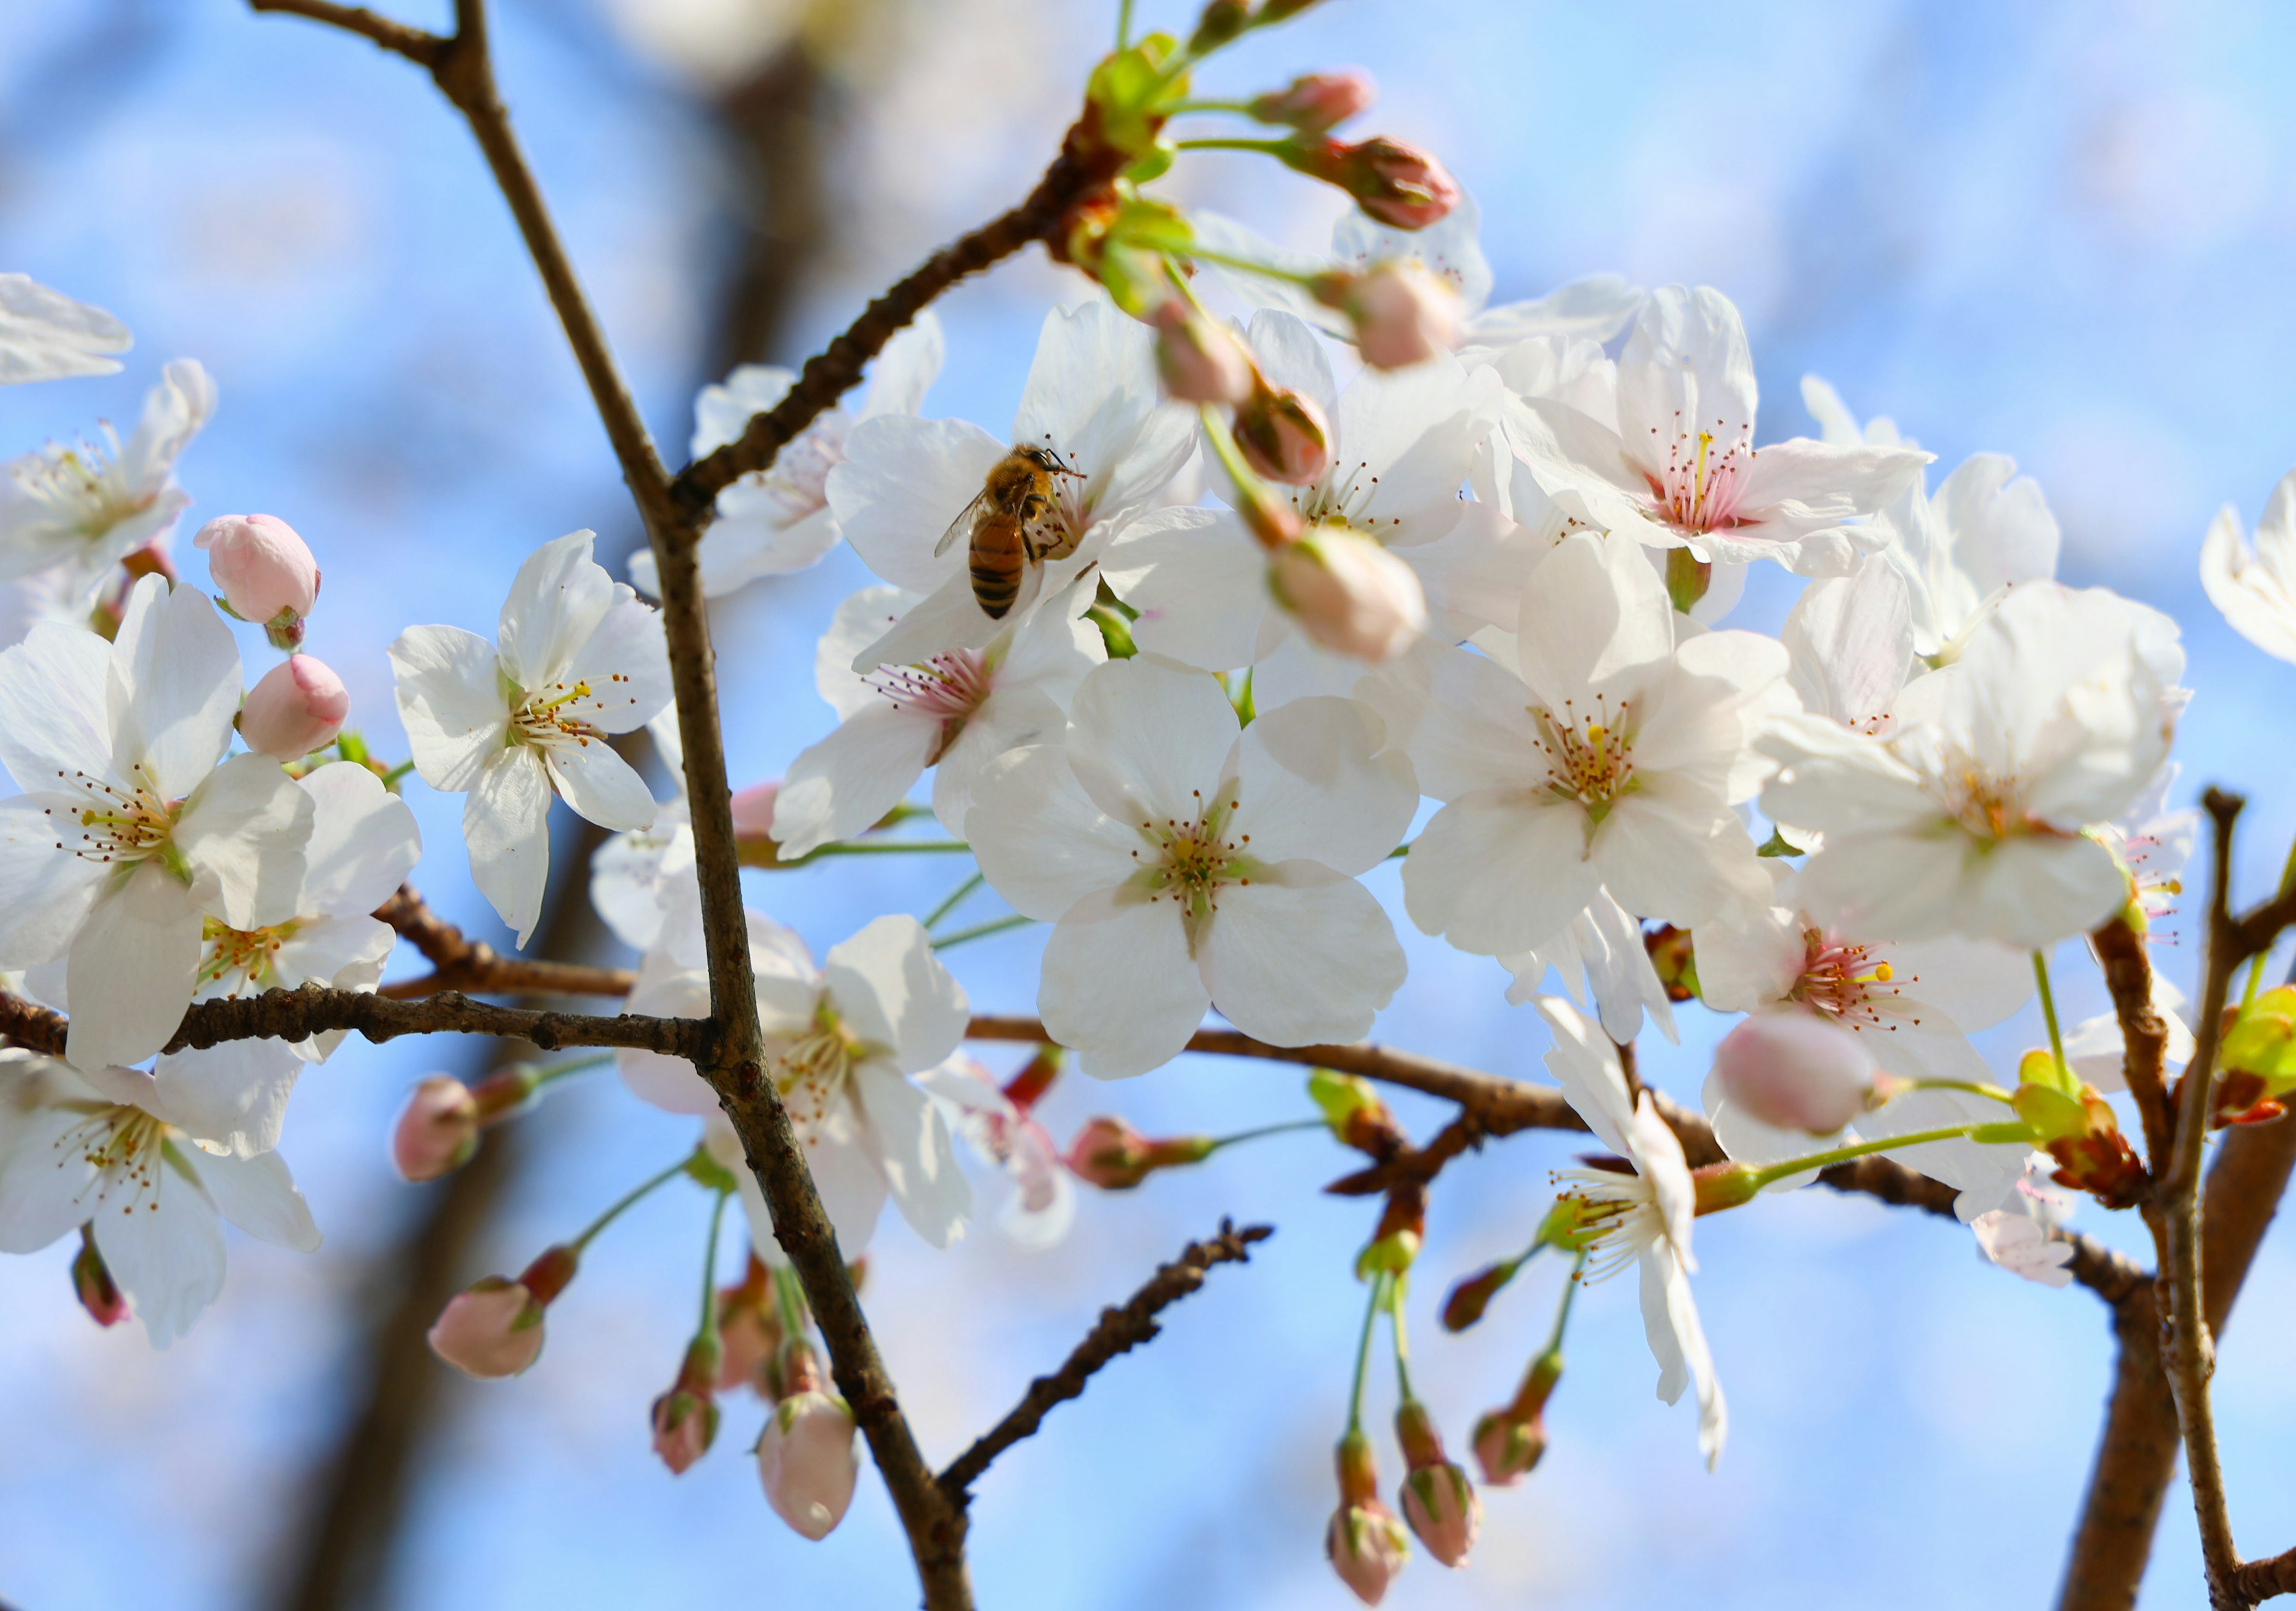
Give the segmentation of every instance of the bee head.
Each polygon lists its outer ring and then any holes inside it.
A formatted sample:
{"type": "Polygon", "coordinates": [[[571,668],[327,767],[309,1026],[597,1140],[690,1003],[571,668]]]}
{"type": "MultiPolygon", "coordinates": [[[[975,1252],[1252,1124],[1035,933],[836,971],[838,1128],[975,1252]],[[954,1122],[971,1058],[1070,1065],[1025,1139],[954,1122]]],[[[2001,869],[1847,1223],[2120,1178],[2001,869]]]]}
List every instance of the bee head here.
{"type": "Polygon", "coordinates": [[[1018,454],[1028,459],[1040,470],[1054,476],[1081,477],[1081,472],[1069,467],[1056,450],[1049,446],[1022,446],[1016,449],[1018,454]]]}

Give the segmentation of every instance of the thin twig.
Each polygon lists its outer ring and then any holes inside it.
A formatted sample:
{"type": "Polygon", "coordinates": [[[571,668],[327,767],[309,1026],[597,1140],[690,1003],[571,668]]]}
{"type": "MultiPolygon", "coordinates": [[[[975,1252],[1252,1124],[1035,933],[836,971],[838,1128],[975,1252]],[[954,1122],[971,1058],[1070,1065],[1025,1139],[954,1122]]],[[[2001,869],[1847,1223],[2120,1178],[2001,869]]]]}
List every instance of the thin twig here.
{"type": "Polygon", "coordinates": [[[961,1509],[969,1501],[970,1489],[1000,1453],[1034,1434],[1054,1406],[1081,1395],[1092,1376],[1118,1356],[1154,1338],[1160,1330],[1155,1316],[1200,1288],[1210,1268],[1226,1262],[1249,1263],[1249,1247],[1273,1234],[1272,1226],[1254,1225],[1238,1231],[1224,1218],[1218,1234],[1208,1240],[1190,1243],[1178,1258],[1165,1263],[1124,1305],[1104,1308],[1095,1326],[1056,1372],[1034,1379],[1016,1407],[947,1466],[938,1480],[954,1505],[961,1509]]]}
{"type": "Polygon", "coordinates": [[[419,1000],[450,990],[476,994],[581,996],[625,996],[634,988],[636,975],[629,970],[534,959],[504,957],[486,943],[470,941],[459,929],[438,918],[411,885],[403,885],[373,915],[394,928],[433,964],[430,974],[382,985],[378,994],[393,1000],[419,1000]]]}
{"type": "Polygon", "coordinates": [[[2113,1004],[2124,1043],[2123,1069],[2126,1084],[2138,1109],[2145,1138],[2147,1164],[2156,1173],[2162,1168],[2175,1125],[2165,1080],[2168,1028],[2152,1001],[2152,972],[2144,935],[2118,916],[2094,931],[2091,940],[2113,1004]]]}
{"type": "Polygon", "coordinates": [[[448,44],[447,39],[422,29],[392,20],[362,6],[334,4],[330,0],[250,0],[250,8],[256,12],[298,15],[362,36],[381,47],[430,69],[433,68],[448,44]]]}

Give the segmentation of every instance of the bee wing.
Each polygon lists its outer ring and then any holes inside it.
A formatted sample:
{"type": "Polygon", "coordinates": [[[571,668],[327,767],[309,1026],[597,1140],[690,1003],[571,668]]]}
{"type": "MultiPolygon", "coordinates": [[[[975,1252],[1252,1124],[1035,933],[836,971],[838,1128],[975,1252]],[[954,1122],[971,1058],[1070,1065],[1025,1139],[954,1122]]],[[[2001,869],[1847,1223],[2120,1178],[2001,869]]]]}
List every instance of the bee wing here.
{"type": "Polygon", "coordinates": [[[984,486],[956,516],[939,540],[933,552],[934,557],[939,558],[947,551],[962,533],[969,535],[977,516],[989,502],[989,493],[984,486]]]}

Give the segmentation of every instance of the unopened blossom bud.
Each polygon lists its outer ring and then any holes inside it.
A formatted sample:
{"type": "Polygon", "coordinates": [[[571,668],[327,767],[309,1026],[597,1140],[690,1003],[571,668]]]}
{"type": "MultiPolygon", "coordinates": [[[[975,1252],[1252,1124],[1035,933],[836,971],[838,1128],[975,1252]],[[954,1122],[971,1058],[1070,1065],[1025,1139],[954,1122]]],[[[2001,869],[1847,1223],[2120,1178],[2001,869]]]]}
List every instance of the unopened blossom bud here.
{"type": "Polygon", "coordinates": [[[1433,156],[1413,146],[1382,136],[1351,144],[1325,138],[1305,136],[1285,143],[1278,154],[1287,166],[1343,189],[1355,199],[1362,211],[1379,222],[1401,230],[1417,230],[1443,219],[1456,205],[1462,194],[1455,180],[1433,156]]]}
{"type": "Polygon", "coordinates": [[[1718,1044],[1712,1071],[1725,1100],[1762,1124],[1822,1136],[1836,1133],[1869,1106],[1876,1066],[1858,1034],[1800,1011],[1758,1013],[1737,1026],[1718,1044]]]}
{"type": "Polygon", "coordinates": [[[770,1272],[752,1251],[742,1283],[719,1290],[717,1299],[722,1354],[714,1386],[720,1392],[744,1386],[765,1392],[767,1369],[783,1345],[782,1328],[770,1295],[770,1272]]]}
{"type": "Polygon", "coordinates": [[[496,1379],[521,1373],[532,1364],[544,1345],[544,1312],[575,1275],[578,1257],[573,1248],[561,1245],[546,1249],[515,1282],[496,1275],[482,1279],[450,1301],[427,1336],[431,1349],[442,1359],[474,1379],[496,1379]]]}
{"type": "Polygon", "coordinates": [[[1382,262],[1360,274],[1338,271],[1317,275],[1308,289],[1317,301],[1339,310],[1349,320],[1363,361],[1378,369],[1409,367],[1454,349],[1459,340],[1459,304],[1452,288],[1414,262],[1382,262]]]}
{"type": "Polygon", "coordinates": [[[818,1541],[836,1526],[849,1507],[856,1487],[858,1468],[855,1421],[842,1398],[810,1389],[784,1397],[774,1409],[757,1449],[760,1478],[770,1505],[785,1522],[804,1537],[818,1541]]]}
{"type": "MultiPolygon", "coordinates": [[[[2014,1110],[2034,1133],[2034,1140],[2059,1165],[2052,1178],[2059,1184],[2088,1192],[2112,1209],[2133,1206],[2143,1197],[2150,1180],[2126,1136],[2120,1130],[2114,1111],[2092,1086],[2081,1084],[2071,1094],[2051,1083],[2027,1079],[2012,1093],[2014,1110]]],[[[2046,1052],[2028,1057],[2028,1063],[2046,1058],[2054,1070],[2054,1059],[2046,1052]]],[[[1988,1138],[1980,1133],[1972,1136],[1981,1142],[1988,1138]]]]}
{"type": "Polygon", "coordinates": [[[715,1440],[720,1413],[712,1394],[723,1354],[718,1337],[707,1330],[691,1342],[672,1389],[654,1400],[651,1411],[653,1450],[674,1475],[680,1475],[701,1459],[715,1440]]]}
{"type": "Polygon", "coordinates": [[[781,785],[777,780],[752,785],[734,792],[729,800],[734,827],[737,856],[742,865],[769,867],[779,865],[779,848],[772,835],[773,819],[781,785]]]}
{"type": "Polygon", "coordinates": [[[1257,122],[1291,127],[1306,133],[1321,134],[1370,108],[1375,96],[1375,87],[1368,74],[1353,70],[1303,75],[1283,89],[1263,94],[1249,102],[1249,115],[1257,122]]]}
{"type": "Polygon", "coordinates": [[[1459,1332],[1477,1323],[1483,1316],[1490,1300],[1513,1280],[1521,1266],[1521,1259],[1510,1259],[1493,1263],[1458,1282],[1448,1294],[1440,1314],[1440,1322],[1447,1331],[1459,1332]]]}
{"type": "Polygon", "coordinates": [[[1680,1003],[1700,997],[1692,931],[1664,923],[1646,932],[1644,942],[1653,969],[1670,1002],[1680,1003]]]}
{"type": "Polygon", "coordinates": [[[1295,486],[1312,486],[1329,468],[1332,457],[1330,427],[1318,404],[1298,390],[1269,386],[1262,380],[1235,413],[1232,429],[1238,448],[1246,463],[1257,473],[1275,482],[1295,486]]]}
{"type": "Polygon", "coordinates": [[[1248,0],[1208,0],[1187,44],[1190,55],[1204,54],[1231,42],[1242,34],[1251,21],[1251,7],[1248,0]]]}
{"type": "Polygon", "coordinates": [[[1322,1111],[1337,1141],[1382,1161],[1402,1148],[1407,1139],[1396,1117],[1369,1082],[1360,1077],[1317,1068],[1310,1075],[1308,1092],[1322,1111]]]}
{"type": "Polygon", "coordinates": [[[480,1108],[472,1091],[460,1080],[444,1074],[425,1078],[416,1085],[401,1112],[393,1133],[391,1152],[393,1165],[403,1180],[414,1183],[438,1179],[466,1164],[476,1151],[480,1127],[480,1108]]]}
{"type": "Polygon", "coordinates": [[[1409,1542],[1402,1525],[1377,1498],[1377,1475],[1369,1443],[1359,1430],[1350,1430],[1337,1447],[1337,1461],[1341,1501],[1327,1527],[1326,1553],[1337,1574],[1364,1605],[1376,1606],[1409,1558],[1409,1542]]]}
{"type": "Polygon", "coordinates": [[[1325,521],[1275,552],[1270,559],[1270,592],[1313,641],[1327,650],[1376,666],[1404,651],[1425,632],[1428,623],[1423,591],[1414,570],[1376,542],[1338,522],[1325,521]]]}
{"type": "Polygon", "coordinates": [[[1070,1171],[1087,1182],[1107,1190],[1133,1190],[1157,1169],[1196,1163],[1210,1156],[1215,1146],[1214,1138],[1197,1136],[1149,1139],[1120,1117],[1103,1116],[1090,1119],[1074,1137],[1065,1160],[1070,1171]]]}
{"type": "Polygon", "coordinates": [[[1475,1541],[1481,1517],[1480,1501],[1464,1470],[1446,1457],[1439,1435],[1423,1403],[1407,1398],[1397,1411],[1396,1431],[1409,1468],[1398,1492],[1398,1504],[1412,1530],[1437,1559],[1452,1568],[1463,1565],[1475,1541]]]}
{"type": "Polygon", "coordinates": [[[1250,356],[1235,335],[1183,300],[1171,300],[1159,307],[1151,321],[1157,332],[1156,356],[1166,394],[1179,402],[1237,405],[1250,397],[1257,376],[1250,356]]]}
{"type": "Polygon", "coordinates": [[[1495,1487],[1512,1486],[1537,1466],[1548,1443],[1543,1419],[1545,1406],[1564,1368],[1559,1349],[1551,1347],[1534,1359],[1513,1402],[1478,1419],[1472,1436],[1473,1451],[1486,1484],[1495,1487]]]}
{"type": "Polygon", "coordinates": [[[1424,1182],[1406,1181],[1390,1187],[1372,1239],[1358,1256],[1355,1268],[1358,1279],[1367,1280],[1382,1272],[1399,1276],[1412,1266],[1423,1242],[1426,1196],[1424,1182]]]}
{"type": "Polygon", "coordinates": [[[71,1264],[71,1276],[75,1295],[83,1308],[99,1326],[109,1328],[126,1317],[128,1312],[127,1302],[106,1265],[91,1235],[83,1226],[81,1249],[71,1264]]]}
{"type": "Polygon", "coordinates": [[[293,655],[263,676],[248,695],[237,720],[238,730],[250,749],[285,761],[298,760],[335,740],[349,712],[349,697],[342,682],[330,667],[311,656],[293,655]]]}
{"type": "Polygon", "coordinates": [[[211,577],[231,613],[245,620],[264,625],[272,645],[285,650],[299,645],[303,636],[303,619],[314,609],[320,587],[320,570],[308,545],[286,522],[266,514],[222,516],[209,521],[195,535],[194,545],[209,552],[211,577]]]}
{"type": "Polygon", "coordinates": [[[2220,1026],[2219,1079],[2212,1093],[2211,1127],[2266,1123],[2285,1112],[2284,1100],[2296,1087],[2296,989],[2284,985],[2265,992],[2245,1006],[2228,1008],[2220,1026]]]}

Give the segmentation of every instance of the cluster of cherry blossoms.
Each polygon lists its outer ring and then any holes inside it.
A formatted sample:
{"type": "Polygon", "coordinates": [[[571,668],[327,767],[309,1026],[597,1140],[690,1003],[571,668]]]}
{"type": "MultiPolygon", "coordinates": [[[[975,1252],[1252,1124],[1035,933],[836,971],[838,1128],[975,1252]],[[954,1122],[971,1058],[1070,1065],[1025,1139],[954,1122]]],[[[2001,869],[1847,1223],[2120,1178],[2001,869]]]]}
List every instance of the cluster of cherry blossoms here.
{"type": "MultiPolygon", "coordinates": [[[[1988,453],[1940,477],[1915,443],[1806,380],[1814,438],[1763,417],[1743,321],[1721,290],[1596,277],[1496,307],[1472,203],[1431,156],[1329,132],[1370,101],[1361,75],[1316,75],[1243,109],[1283,136],[1177,143],[1160,133],[1182,47],[1160,35],[1111,57],[1093,103],[1140,160],[1054,247],[1090,282],[1046,315],[1009,429],[924,414],[942,346],[928,313],[882,349],[865,390],[718,495],[699,567],[713,598],[817,562],[842,540],[877,578],[822,623],[815,681],[839,725],[732,799],[743,863],[767,871],[865,848],[968,852],[979,871],[928,916],[883,914],[821,953],[754,905],[747,941],[770,1078],[847,1262],[860,1258],[886,1207],[936,1248],[962,1237],[975,1208],[963,1154],[1004,1180],[999,1223],[1024,1247],[1065,1234],[1077,1182],[1121,1190],[1251,1137],[1146,1137],[1109,1115],[1060,1145],[1034,1115],[1066,1061],[1103,1081],[1149,1075],[1186,1051],[1210,1013],[1267,1048],[1328,1047],[1365,1036],[1407,977],[1398,921],[1499,964],[1488,985],[1547,1030],[1546,1067],[1603,1152],[1566,1173],[1523,1254],[1466,1278],[1441,1314],[1464,1328],[1542,1250],[1570,1263],[1560,1313],[1516,1394],[1468,1435],[1483,1485],[1512,1486],[1537,1466],[1576,1289],[1633,1268],[1662,1400],[1693,1394],[1705,1463],[1725,1452],[1726,1402],[1693,1295],[1695,1222],[1878,1154],[1945,1182],[1985,1257],[2038,1282],[2069,1280],[2061,1225],[2077,1195],[2125,1207],[2141,1171],[2120,1128],[2117,1020],[2058,1026],[2050,976],[2067,941],[2163,919],[2194,838],[2194,813],[2168,809],[2184,662],[2175,622],[2112,592],[2057,582],[2058,528],[2038,487],[1988,453]],[[1322,259],[1147,196],[1157,159],[1198,145],[1260,150],[1357,199],[1322,259]],[[1041,923],[1040,1049],[1004,1084],[964,1054],[973,1008],[947,954],[967,938],[1041,923]],[[1705,1071],[1628,1051],[1692,1002],[1736,1019],[1705,1071]],[[1775,635],[1730,624],[1749,568],[1768,563],[1800,580],[1775,635]],[[2051,1041],[2000,1074],[1971,1043],[2040,994],[2051,1041]],[[1702,1105],[1720,1157],[1693,1162],[1668,1085],[1702,1105]],[[984,885],[1013,915],[953,932],[946,920],[984,885]],[[1401,857],[1399,914],[1363,880],[1401,857]]],[[[616,581],[578,531],[531,552],[488,633],[412,625],[390,648],[405,765],[347,731],[343,684],[299,649],[320,584],[311,551],[274,516],[225,516],[199,528],[215,597],[176,576],[176,463],[217,402],[191,362],[168,364],[132,436],[28,454],[0,493],[2,764],[21,792],[0,805],[0,961],[10,993],[70,1016],[63,1055],[0,1051],[0,1248],[28,1253],[78,1231],[81,1300],[107,1325],[132,1310],[163,1345],[221,1290],[222,1219],[303,1249],[319,1236],[275,1149],[294,1078],[342,1035],[178,1043],[193,1003],[305,985],[374,991],[398,936],[378,916],[420,854],[402,780],[458,795],[472,881],[522,947],[543,912],[554,801],[613,833],[590,867],[590,899],[637,961],[627,1014],[703,1018],[713,1002],[703,897],[682,780],[660,799],[631,758],[641,727],[673,781],[685,774],[653,557],[616,581]],[[245,689],[234,617],[289,657],[245,689]]],[[[651,1430],[673,1472],[707,1453],[733,1388],[771,1402],[755,1452],[774,1509],[810,1539],[837,1525],[858,1473],[854,1414],[828,1384],[805,1300],[718,1091],[678,1055],[630,1049],[417,1086],[392,1138],[408,1180],[442,1176],[559,1078],[611,1061],[636,1100],[697,1120],[692,1149],[521,1272],[477,1281],[440,1315],[431,1345],[472,1377],[524,1372],[594,1239],[642,1194],[684,1179],[712,1199],[697,1327],[651,1430]],[[738,1199],[751,1249],[737,1284],[718,1284],[722,1221],[738,1199]]],[[[1355,1272],[1368,1290],[1327,1547],[1341,1578],[1374,1604],[1417,1540],[1447,1566],[1468,1558],[1482,1501],[1409,1385],[1404,1333],[1424,1198],[1393,1190],[1355,1272]],[[1382,1313],[1395,1340],[1405,1478],[1390,1509],[1364,1422],[1366,1361],[1382,1313]]],[[[2227,510],[2202,551],[2209,596],[2259,648],[2296,663],[2296,473],[2250,544],[2227,510]]],[[[0,381],[103,372],[127,340],[113,320],[13,274],[0,277],[0,381]]],[[[1301,1121],[1382,1163],[1403,1133],[1363,1080],[1316,1072],[1301,1121]]],[[[791,372],[746,366],[697,399],[693,451],[721,448],[791,390],[791,372]]],[[[2258,1051],[2222,1122],[2276,1116],[2296,1061],[2258,1051]]],[[[2155,985],[2172,1059],[2192,1055],[2174,989],[2155,985]]],[[[2276,992],[2244,1007],[2255,1026],[2296,1022],[2276,992]]]]}

